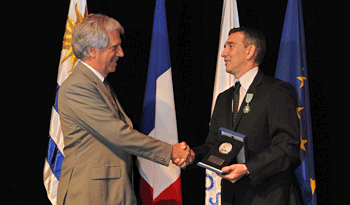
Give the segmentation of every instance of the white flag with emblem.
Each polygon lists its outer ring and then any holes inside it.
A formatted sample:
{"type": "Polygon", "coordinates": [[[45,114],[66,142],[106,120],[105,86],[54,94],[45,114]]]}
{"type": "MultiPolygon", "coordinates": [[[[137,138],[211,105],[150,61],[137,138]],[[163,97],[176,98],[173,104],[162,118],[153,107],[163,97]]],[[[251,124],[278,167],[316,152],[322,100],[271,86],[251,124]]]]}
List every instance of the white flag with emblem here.
{"type": "MultiPolygon", "coordinates": [[[[222,92],[229,88],[233,86],[234,76],[230,74],[226,73],[226,68],[224,60],[221,56],[221,54],[224,48],[225,41],[227,40],[230,29],[239,27],[239,22],[237,6],[236,0],[224,0],[222,14],[220,34],[219,45],[217,60],[216,72],[214,84],[213,98],[212,103],[212,113],[214,108],[217,96],[222,92]]],[[[206,188],[205,205],[221,205],[221,177],[217,176],[213,171],[206,170],[206,188]]]]}

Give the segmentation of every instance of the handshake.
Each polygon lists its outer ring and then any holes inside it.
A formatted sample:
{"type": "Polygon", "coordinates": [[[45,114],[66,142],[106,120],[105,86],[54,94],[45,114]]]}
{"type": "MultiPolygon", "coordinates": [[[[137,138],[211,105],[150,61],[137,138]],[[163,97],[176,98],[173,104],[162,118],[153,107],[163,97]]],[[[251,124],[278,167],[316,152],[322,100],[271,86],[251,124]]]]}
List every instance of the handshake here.
{"type": "Polygon", "coordinates": [[[193,162],[195,158],[195,155],[193,151],[189,147],[186,142],[183,142],[179,143],[171,146],[173,147],[172,152],[171,159],[173,163],[181,168],[185,168],[193,162]]]}

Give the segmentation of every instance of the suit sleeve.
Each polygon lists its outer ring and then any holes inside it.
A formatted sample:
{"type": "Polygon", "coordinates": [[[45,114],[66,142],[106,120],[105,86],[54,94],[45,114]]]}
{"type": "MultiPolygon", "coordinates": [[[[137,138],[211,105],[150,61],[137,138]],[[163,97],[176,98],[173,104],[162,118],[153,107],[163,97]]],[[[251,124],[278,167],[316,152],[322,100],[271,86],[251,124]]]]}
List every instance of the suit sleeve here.
{"type": "Polygon", "coordinates": [[[249,176],[253,185],[255,186],[272,177],[287,170],[291,165],[298,158],[300,149],[300,140],[299,121],[296,110],[297,106],[297,96],[294,87],[284,82],[278,86],[274,86],[268,93],[268,101],[267,116],[269,132],[271,143],[265,150],[248,160],[246,165],[250,173],[249,176]]]}
{"type": "Polygon", "coordinates": [[[169,144],[141,133],[136,130],[131,129],[130,126],[125,123],[114,115],[95,86],[86,82],[77,82],[68,87],[64,95],[67,113],[71,117],[73,121],[89,133],[98,140],[111,149],[117,148],[134,155],[139,156],[158,163],[168,166],[169,164],[172,150],[172,146],[169,144]],[[161,156],[162,160],[160,162],[158,157],[155,156],[161,156]]]}

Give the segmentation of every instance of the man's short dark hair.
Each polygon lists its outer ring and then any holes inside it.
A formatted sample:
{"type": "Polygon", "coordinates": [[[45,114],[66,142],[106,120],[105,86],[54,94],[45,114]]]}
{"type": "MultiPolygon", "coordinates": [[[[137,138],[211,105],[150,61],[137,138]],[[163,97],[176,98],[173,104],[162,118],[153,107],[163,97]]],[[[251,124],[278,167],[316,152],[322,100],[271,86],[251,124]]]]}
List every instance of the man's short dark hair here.
{"type": "Polygon", "coordinates": [[[230,35],[237,32],[241,32],[243,33],[245,38],[244,37],[243,43],[245,47],[249,46],[250,45],[255,45],[256,47],[255,62],[259,65],[260,65],[265,55],[266,51],[266,41],[264,36],[262,32],[256,29],[247,27],[241,27],[237,28],[234,28],[229,31],[229,35],[230,35]]]}

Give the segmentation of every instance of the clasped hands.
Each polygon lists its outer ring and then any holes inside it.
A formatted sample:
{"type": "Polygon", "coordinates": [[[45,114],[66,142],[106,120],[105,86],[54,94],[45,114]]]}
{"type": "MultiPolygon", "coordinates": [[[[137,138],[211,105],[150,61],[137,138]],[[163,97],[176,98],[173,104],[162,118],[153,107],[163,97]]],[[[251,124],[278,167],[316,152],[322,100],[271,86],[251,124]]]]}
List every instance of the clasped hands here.
{"type": "Polygon", "coordinates": [[[195,158],[195,155],[193,151],[189,147],[186,142],[182,142],[174,145],[172,145],[172,154],[171,158],[173,163],[181,168],[185,168],[193,162],[195,158]]]}
{"type": "MultiPolygon", "coordinates": [[[[173,145],[172,156],[171,158],[173,163],[181,168],[185,168],[189,165],[192,164],[195,158],[195,154],[194,153],[185,142],[182,142],[177,144],[173,145]]],[[[223,167],[222,170],[224,172],[229,172],[228,174],[224,175],[217,175],[219,176],[230,181],[231,183],[235,183],[236,182],[244,176],[248,174],[249,172],[245,164],[231,164],[233,165],[223,167]]]]}
{"type": "MultiPolygon", "coordinates": [[[[194,153],[185,142],[183,142],[173,145],[172,155],[172,159],[171,157],[173,163],[181,168],[185,168],[189,165],[192,164],[195,158],[195,154],[194,153]]],[[[228,174],[224,175],[217,175],[219,176],[230,181],[231,183],[235,183],[236,182],[244,176],[248,174],[249,172],[245,164],[231,164],[233,165],[223,167],[222,170],[224,172],[229,172],[228,174]]]]}

